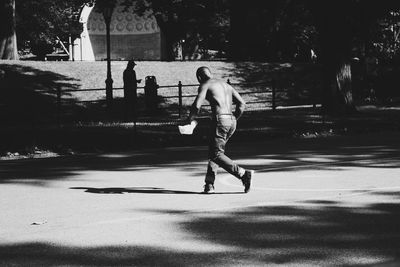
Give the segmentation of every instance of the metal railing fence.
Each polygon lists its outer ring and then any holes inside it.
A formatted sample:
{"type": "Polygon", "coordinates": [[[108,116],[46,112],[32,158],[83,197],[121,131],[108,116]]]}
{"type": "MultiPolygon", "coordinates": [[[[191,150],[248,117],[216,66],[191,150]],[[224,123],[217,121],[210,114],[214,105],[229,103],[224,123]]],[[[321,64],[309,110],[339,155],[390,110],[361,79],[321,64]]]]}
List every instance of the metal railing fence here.
{"type": "MultiPolygon", "coordinates": [[[[78,89],[64,88],[60,86],[52,90],[35,90],[35,94],[47,101],[39,106],[32,99],[22,110],[9,105],[0,105],[1,114],[5,115],[2,120],[8,123],[17,123],[20,119],[27,122],[31,121],[49,123],[54,123],[94,121],[116,121],[125,120],[123,112],[125,103],[123,93],[123,88],[114,88],[115,97],[113,101],[114,115],[110,116],[106,105],[105,88],[92,88],[78,89]],[[14,112],[20,113],[14,116],[14,112]]],[[[319,93],[316,89],[318,86],[313,85],[288,83],[277,79],[271,79],[263,82],[245,83],[233,83],[227,80],[240,93],[247,103],[246,110],[251,111],[270,110],[275,111],[281,107],[306,105],[315,107],[320,100],[319,93]]],[[[154,114],[146,112],[145,99],[145,86],[138,87],[138,104],[135,111],[135,120],[150,121],[172,121],[180,119],[187,114],[189,108],[197,94],[198,84],[184,84],[180,81],[173,85],[163,85],[157,87],[157,101],[159,113],[154,114]]],[[[204,112],[210,112],[210,105],[205,105],[204,112]]]]}
{"type": "MultiPolygon", "coordinates": [[[[251,110],[272,109],[274,112],[278,106],[284,107],[285,105],[290,106],[306,104],[312,105],[314,108],[319,100],[319,98],[314,89],[308,89],[308,95],[302,96],[302,100],[296,104],[290,96],[296,88],[285,88],[279,85],[276,80],[271,80],[266,82],[246,83],[231,83],[228,78],[227,82],[239,90],[238,91],[245,99],[247,104],[251,110]]],[[[163,104],[161,108],[169,109],[173,106],[177,108],[176,115],[182,118],[185,107],[188,107],[190,101],[196,97],[198,84],[184,84],[180,81],[175,85],[166,85],[158,86],[157,91],[158,102],[163,104]]],[[[105,88],[91,89],[64,89],[58,88],[56,97],[58,118],[60,118],[65,109],[63,109],[63,104],[68,94],[87,94],[95,92],[104,92],[104,98],[96,99],[82,99],[79,97],[74,98],[69,97],[70,102],[85,104],[90,103],[101,103],[106,101],[105,96],[105,88]]],[[[137,88],[139,97],[144,95],[145,85],[137,88]]],[[[113,91],[122,94],[123,88],[114,88],[113,91]]],[[[113,100],[115,101],[123,99],[123,96],[117,97],[113,100]]]]}

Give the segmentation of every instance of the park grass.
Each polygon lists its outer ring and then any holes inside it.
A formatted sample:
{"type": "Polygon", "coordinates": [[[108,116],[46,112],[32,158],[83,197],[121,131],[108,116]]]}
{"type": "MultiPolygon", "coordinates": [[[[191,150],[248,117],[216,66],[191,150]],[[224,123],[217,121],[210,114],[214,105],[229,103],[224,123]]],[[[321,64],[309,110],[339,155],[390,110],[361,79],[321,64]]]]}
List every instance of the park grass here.
{"type": "MultiPolygon", "coordinates": [[[[144,61],[142,62],[137,62],[136,71],[138,79],[142,79],[140,86],[144,86],[144,78],[147,76],[156,76],[159,86],[177,85],[180,80],[184,84],[197,84],[195,73],[197,68],[204,65],[208,65],[214,70],[216,77],[227,79],[228,78],[234,78],[234,63],[218,62],[166,62],[144,61]]],[[[66,81],[66,87],[74,85],[81,89],[99,89],[105,87],[106,71],[106,61],[87,62],[41,61],[1,61],[0,66],[9,65],[22,66],[46,72],[53,72],[72,79],[66,81]]],[[[113,88],[122,88],[123,84],[122,75],[127,63],[124,61],[112,61],[111,64],[113,83],[113,88]]]]}
{"type": "MultiPolygon", "coordinates": [[[[142,79],[140,86],[144,86],[144,78],[147,76],[155,76],[157,80],[158,85],[163,86],[177,85],[180,80],[184,85],[191,84],[198,84],[195,74],[198,67],[209,66],[215,78],[229,80],[233,83],[257,83],[264,82],[274,79],[280,79],[284,81],[306,80],[310,81],[316,78],[316,72],[319,70],[317,65],[305,63],[278,63],[256,62],[197,61],[175,61],[171,62],[153,61],[137,61],[136,71],[138,79],[142,79]]],[[[105,87],[106,71],[106,61],[100,61],[89,62],[81,61],[10,61],[0,60],[0,70],[8,67],[20,68],[20,72],[25,72],[29,75],[33,75],[35,70],[48,73],[53,73],[65,78],[63,81],[66,88],[71,87],[82,89],[100,89],[105,87]]],[[[126,61],[111,61],[111,68],[114,88],[123,88],[123,83],[122,75],[127,63],[126,61]]],[[[40,75],[37,79],[41,79],[40,75]]]]}
{"type": "MultiPolygon", "coordinates": [[[[182,105],[187,106],[193,101],[193,97],[197,92],[197,81],[195,75],[197,68],[201,66],[206,66],[210,67],[215,77],[224,80],[230,80],[240,92],[248,92],[243,96],[247,102],[261,102],[250,107],[254,109],[262,109],[266,107],[264,101],[270,102],[271,94],[271,82],[274,78],[284,90],[288,90],[281,98],[286,99],[304,98],[305,94],[309,93],[311,87],[316,87],[319,80],[318,67],[312,64],[273,63],[261,62],[187,61],[161,62],[157,61],[138,61],[136,67],[137,77],[143,81],[138,87],[144,87],[145,76],[155,76],[160,87],[157,94],[163,98],[161,108],[165,109],[177,105],[178,87],[179,80],[183,85],[195,85],[193,86],[183,86],[184,100],[182,105]],[[238,85],[238,84],[268,83],[263,85],[238,85]],[[166,88],[163,86],[175,86],[166,88]]],[[[105,100],[106,61],[89,62],[77,61],[73,62],[65,61],[0,61],[0,70],[7,72],[14,72],[16,77],[7,83],[14,84],[26,80],[25,84],[19,84],[18,86],[28,88],[35,91],[48,91],[54,94],[57,89],[61,90],[63,99],[75,105],[84,106],[78,102],[87,101],[105,100]],[[95,91],[79,91],[83,89],[99,89],[95,91]]],[[[123,98],[123,82],[122,75],[127,63],[126,61],[111,61],[114,92],[115,98],[123,98]]],[[[139,88],[138,93],[143,97],[143,88],[139,88]]]]}

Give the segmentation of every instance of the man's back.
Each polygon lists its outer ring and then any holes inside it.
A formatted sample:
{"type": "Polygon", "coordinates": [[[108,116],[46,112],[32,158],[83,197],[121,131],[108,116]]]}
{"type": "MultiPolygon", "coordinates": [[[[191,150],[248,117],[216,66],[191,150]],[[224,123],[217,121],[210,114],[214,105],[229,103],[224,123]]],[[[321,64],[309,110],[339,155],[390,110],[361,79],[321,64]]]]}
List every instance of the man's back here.
{"type": "Polygon", "coordinates": [[[230,114],[232,111],[232,94],[233,88],[228,84],[224,82],[214,79],[210,79],[207,83],[208,89],[206,98],[210,103],[212,110],[215,115],[222,114],[230,114]]]}
{"type": "Polygon", "coordinates": [[[229,84],[219,80],[215,79],[209,79],[203,86],[207,87],[207,92],[206,99],[209,101],[214,115],[227,114],[232,114],[232,103],[236,103],[238,109],[239,105],[241,109],[243,106],[244,108],[245,102],[241,97],[237,91],[229,84]]]}
{"type": "Polygon", "coordinates": [[[206,67],[202,67],[197,70],[196,75],[200,83],[197,96],[195,100],[192,105],[190,114],[188,118],[190,122],[194,117],[199,112],[204,100],[208,100],[211,106],[214,116],[225,114],[232,114],[232,102],[236,104],[236,109],[233,115],[237,118],[241,116],[243,112],[245,107],[245,103],[237,91],[229,84],[219,80],[212,78],[210,70],[206,67]]]}

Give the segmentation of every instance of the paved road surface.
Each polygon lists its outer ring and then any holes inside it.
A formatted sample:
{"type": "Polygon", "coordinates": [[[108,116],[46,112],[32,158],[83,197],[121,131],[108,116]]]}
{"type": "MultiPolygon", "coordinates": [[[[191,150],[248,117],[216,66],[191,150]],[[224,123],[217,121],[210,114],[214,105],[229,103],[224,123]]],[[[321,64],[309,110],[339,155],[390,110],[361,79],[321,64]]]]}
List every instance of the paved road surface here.
{"type": "Polygon", "coordinates": [[[280,139],[269,141],[231,144],[227,152],[242,165],[257,170],[250,194],[244,194],[240,181],[221,171],[216,183],[216,195],[201,195],[207,152],[205,147],[168,148],[136,151],[131,153],[100,154],[35,160],[0,161],[0,265],[51,266],[217,266],[344,266],[376,266],[396,266],[400,259],[400,143],[397,132],[322,139],[280,139]]]}

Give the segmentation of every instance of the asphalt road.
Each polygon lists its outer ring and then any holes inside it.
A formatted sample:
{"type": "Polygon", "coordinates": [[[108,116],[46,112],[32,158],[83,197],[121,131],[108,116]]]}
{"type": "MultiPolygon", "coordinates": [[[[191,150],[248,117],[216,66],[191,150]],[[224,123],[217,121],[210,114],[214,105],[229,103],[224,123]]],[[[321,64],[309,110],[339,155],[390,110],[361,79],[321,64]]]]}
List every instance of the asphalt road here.
{"type": "Polygon", "coordinates": [[[376,266],[397,266],[400,261],[400,143],[398,132],[311,139],[279,139],[261,142],[235,143],[228,147],[227,153],[240,164],[257,171],[249,194],[243,194],[243,187],[239,181],[222,170],[216,182],[216,195],[201,195],[206,164],[207,147],[184,147],[140,150],[129,153],[95,154],[43,159],[6,161],[0,161],[0,266],[246,266],[376,266]]]}

